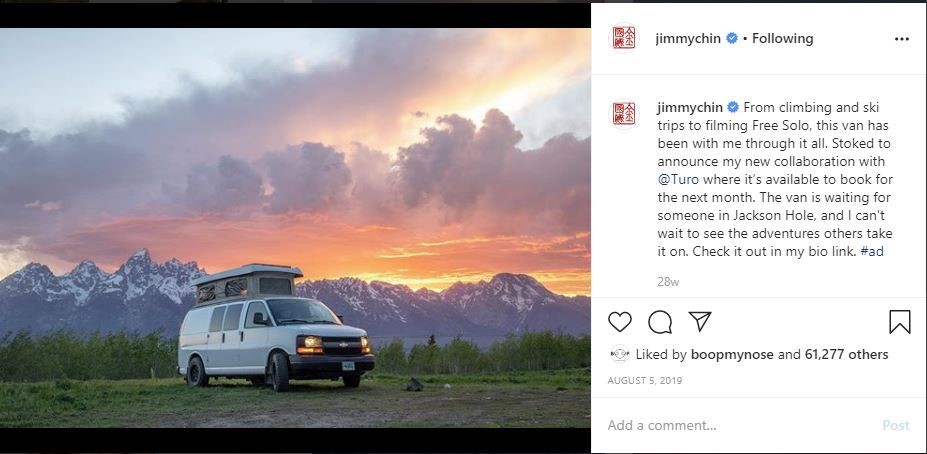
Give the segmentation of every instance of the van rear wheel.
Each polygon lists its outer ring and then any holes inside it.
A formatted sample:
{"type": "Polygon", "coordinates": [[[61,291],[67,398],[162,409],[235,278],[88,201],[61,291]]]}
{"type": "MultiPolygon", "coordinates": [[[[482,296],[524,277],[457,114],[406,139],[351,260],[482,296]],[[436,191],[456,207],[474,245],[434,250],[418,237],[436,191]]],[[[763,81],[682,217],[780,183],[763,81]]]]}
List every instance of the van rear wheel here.
{"type": "Polygon", "coordinates": [[[191,359],[188,365],[186,379],[188,385],[192,387],[203,387],[208,385],[209,377],[206,373],[202,360],[198,356],[191,359]]]}
{"type": "Polygon", "coordinates": [[[287,356],[279,351],[273,354],[271,362],[271,380],[274,391],[279,392],[287,391],[289,384],[289,366],[287,356]]]}
{"type": "Polygon", "coordinates": [[[350,388],[355,388],[359,387],[361,376],[359,375],[354,375],[350,376],[346,375],[342,377],[344,382],[345,387],[350,388]]]}

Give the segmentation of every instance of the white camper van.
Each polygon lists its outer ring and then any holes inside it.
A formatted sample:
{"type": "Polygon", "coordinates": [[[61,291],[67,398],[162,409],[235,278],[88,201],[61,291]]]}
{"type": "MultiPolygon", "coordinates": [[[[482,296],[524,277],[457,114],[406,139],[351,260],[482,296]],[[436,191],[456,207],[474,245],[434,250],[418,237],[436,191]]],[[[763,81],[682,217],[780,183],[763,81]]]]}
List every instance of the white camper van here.
{"type": "Polygon", "coordinates": [[[362,373],[374,369],[374,359],[366,331],[345,325],[340,317],[318,300],[295,297],[294,278],[303,276],[300,269],[286,266],[259,264],[250,264],[238,268],[196,279],[192,283],[196,288],[197,301],[185,317],[180,330],[177,370],[190,386],[207,386],[210,377],[248,378],[255,385],[271,384],[276,392],[286,391],[290,379],[342,379],[346,387],[358,387],[362,373]]]}

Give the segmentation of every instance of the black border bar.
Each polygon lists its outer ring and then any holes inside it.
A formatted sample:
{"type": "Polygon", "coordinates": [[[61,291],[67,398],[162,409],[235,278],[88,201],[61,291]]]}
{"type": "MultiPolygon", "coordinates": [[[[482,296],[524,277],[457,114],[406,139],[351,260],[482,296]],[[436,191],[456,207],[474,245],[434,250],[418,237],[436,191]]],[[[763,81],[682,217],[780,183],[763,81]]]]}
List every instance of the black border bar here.
{"type": "Polygon", "coordinates": [[[0,3],[0,27],[155,27],[204,28],[227,27],[245,28],[260,27],[298,27],[365,28],[369,27],[414,28],[589,28],[591,24],[591,9],[588,3],[428,3],[367,4],[353,3],[142,3],[138,4],[70,3],[0,3]]]}
{"type": "Polygon", "coordinates": [[[261,452],[269,453],[330,452],[401,453],[408,452],[454,453],[467,452],[480,452],[589,453],[591,448],[590,430],[586,428],[567,429],[543,428],[505,429],[498,428],[462,429],[431,428],[421,429],[295,429],[134,429],[5,429],[0,431],[3,441],[0,445],[1,452],[19,452],[122,453],[133,452],[182,453],[199,452],[222,453],[261,452]]]}

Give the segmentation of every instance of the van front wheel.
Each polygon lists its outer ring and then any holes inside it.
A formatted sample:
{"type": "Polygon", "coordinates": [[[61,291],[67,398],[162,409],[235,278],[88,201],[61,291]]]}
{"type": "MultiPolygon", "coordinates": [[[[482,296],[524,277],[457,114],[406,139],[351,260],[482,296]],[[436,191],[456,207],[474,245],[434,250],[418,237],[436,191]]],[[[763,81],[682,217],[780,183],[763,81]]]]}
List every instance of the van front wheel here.
{"type": "Polygon", "coordinates": [[[198,386],[203,387],[208,385],[209,378],[205,371],[203,363],[200,357],[196,356],[191,359],[188,365],[186,380],[189,386],[194,387],[198,386]]]}
{"type": "Polygon", "coordinates": [[[271,362],[271,378],[274,391],[279,392],[283,392],[287,390],[289,385],[289,366],[287,356],[282,353],[278,352],[273,354],[271,362]]]}

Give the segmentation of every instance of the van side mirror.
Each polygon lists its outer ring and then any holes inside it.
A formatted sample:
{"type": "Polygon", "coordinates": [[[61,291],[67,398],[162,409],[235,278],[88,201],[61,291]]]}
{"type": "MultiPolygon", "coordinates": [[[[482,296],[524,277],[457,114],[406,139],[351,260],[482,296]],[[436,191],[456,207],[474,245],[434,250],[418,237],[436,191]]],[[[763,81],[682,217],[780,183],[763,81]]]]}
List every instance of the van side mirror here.
{"type": "Polygon", "coordinates": [[[341,323],[344,324],[344,320],[343,315],[337,315],[338,318],[341,323]]]}
{"type": "Polygon", "coordinates": [[[259,312],[258,312],[254,314],[252,322],[257,325],[264,325],[266,326],[270,324],[268,320],[264,318],[264,314],[259,312]]]}

